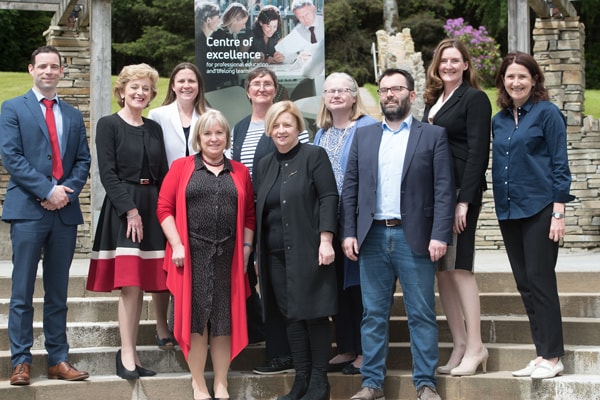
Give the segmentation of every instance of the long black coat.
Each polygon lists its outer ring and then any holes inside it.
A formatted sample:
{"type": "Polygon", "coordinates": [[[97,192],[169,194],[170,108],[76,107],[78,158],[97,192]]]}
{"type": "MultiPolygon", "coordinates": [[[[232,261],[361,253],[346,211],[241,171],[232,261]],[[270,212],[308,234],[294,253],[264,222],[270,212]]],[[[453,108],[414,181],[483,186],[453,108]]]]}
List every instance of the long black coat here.
{"type": "MultiPolygon", "coordinates": [[[[337,223],[338,194],[335,179],[330,161],[324,148],[307,144],[300,144],[299,152],[294,158],[283,163],[280,174],[283,174],[280,197],[284,234],[285,258],[287,277],[287,318],[297,320],[305,320],[337,314],[337,295],[335,267],[333,263],[327,266],[318,266],[318,254],[321,232],[336,232],[337,223]]],[[[262,158],[253,174],[258,186],[256,206],[257,226],[257,245],[260,286],[264,309],[266,315],[276,302],[271,288],[265,254],[262,250],[262,241],[264,237],[263,224],[266,197],[277,178],[280,165],[274,152],[262,158]]]]}

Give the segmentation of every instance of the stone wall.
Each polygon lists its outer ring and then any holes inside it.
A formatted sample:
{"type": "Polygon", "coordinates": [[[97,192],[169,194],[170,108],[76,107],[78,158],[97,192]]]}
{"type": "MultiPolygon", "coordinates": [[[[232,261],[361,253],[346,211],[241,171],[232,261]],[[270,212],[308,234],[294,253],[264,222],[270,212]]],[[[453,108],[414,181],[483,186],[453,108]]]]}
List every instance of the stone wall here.
{"type": "MultiPolygon", "coordinates": [[[[534,56],[543,69],[551,99],[563,112],[567,119],[567,135],[569,160],[572,176],[571,193],[577,197],[575,201],[567,204],[566,211],[566,234],[561,246],[573,250],[580,250],[600,247],[600,121],[584,115],[583,107],[585,87],[584,27],[577,17],[561,19],[537,19],[533,30],[534,56]]],[[[425,76],[422,61],[415,60],[421,56],[415,52],[409,29],[404,29],[401,33],[391,36],[382,31],[378,32],[379,69],[397,66],[408,69],[415,75],[417,94],[423,94],[425,76]]],[[[487,176],[489,190],[485,193],[476,238],[476,248],[482,250],[503,249],[502,238],[496,218],[491,187],[491,169],[487,169],[487,176]]],[[[416,104],[412,110],[417,118],[421,118],[423,108],[416,104]]]]}
{"type": "MultiPolygon", "coordinates": [[[[71,104],[82,112],[88,135],[88,142],[90,135],[90,85],[89,81],[90,57],[89,30],[83,26],[76,32],[66,26],[52,26],[45,32],[47,44],[54,46],[58,49],[63,57],[62,61],[65,66],[64,78],[59,83],[57,91],[61,99],[71,104]]],[[[79,226],[75,258],[87,258],[91,249],[92,238],[91,229],[91,192],[89,179],[80,196],[80,200],[84,218],[84,224],[79,226]]],[[[9,236],[10,224],[2,223],[0,227],[0,259],[11,259],[11,246],[9,236]]],[[[0,160],[0,200],[3,204],[9,177],[0,160]]]]}

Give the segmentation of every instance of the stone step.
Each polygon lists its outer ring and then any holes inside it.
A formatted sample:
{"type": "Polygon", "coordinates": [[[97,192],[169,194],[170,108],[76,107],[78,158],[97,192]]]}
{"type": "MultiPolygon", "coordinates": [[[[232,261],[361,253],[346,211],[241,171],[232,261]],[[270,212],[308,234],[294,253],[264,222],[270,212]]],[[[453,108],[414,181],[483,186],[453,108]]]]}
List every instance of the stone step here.
{"type": "MultiPolygon", "coordinates": [[[[560,293],[597,293],[599,287],[597,278],[600,271],[600,249],[577,252],[569,252],[565,249],[560,250],[556,269],[558,278],[558,287],[560,293]]],[[[479,250],[475,256],[475,274],[481,293],[492,292],[516,292],[516,287],[505,251],[497,250],[493,251],[479,250]]],[[[104,293],[86,292],[85,287],[89,265],[89,259],[74,259],[70,272],[69,297],[118,296],[119,292],[104,293]]],[[[0,293],[11,293],[11,281],[12,263],[7,260],[0,260],[0,293]]],[[[41,297],[43,292],[41,280],[36,281],[36,296],[41,297]]],[[[40,265],[37,276],[41,275],[42,269],[40,265]]]]}
{"type": "MultiPolygon", "coordinates": [[[[531,337],[529,329],[529,322],[526,316],[485,315],[481,316],[481,334],[484,343],[531,343],[531,337]]],[[[79,348],[103,346],[113,346],[119,342],[119,329],[117,321],[107,321],[103,322],[73,322],[67,324],[67,335],[69,343],[72,348],[79,348]]],[[[563,334],[565,344],[576,344],[586,346],[600,346],[600,318],[590,318],[564,317],[563,322],[563,334]]],[[[406,317],[392,316],[390,320],[390,342],[410,342],[406,317]]],[[[155,320],[141,320],[138,336],[138,345],[155,345],[155,320]]],[[[44,336],[41,322],[35,322],[33,326],[33,349],[41,349],[44,345],[44,336]]],[[[439,342],[451,342],[452,340],[446,319],[442,316],[438,316],[439,342]]],[[[7,324],[0,324],[0,350],[9,350],[8,329],[7,324]]]]}
{"type": "MultiPolygon", "coordinates": [[[[69,322],[83,322],[90,321],[101,322],[117,320],[117,313],[118,297],[87,297],[85,298],[68,298],[68,305],[69,310],[67,316],[69,322]]],[[[600,293],[560,293],[561,311],[563,317],[593,318],[600,315],[600,293]]],[[[520,295],[515,293],[481,293],[480,298],[482,315],[511,315],[524,316],[525,312],[520,295]]],[[[144,296],[141,320],[155,320],[155,311],[151,296],[144,296]]],[[[397,293],[391,312],[393,316],[406,316],[402,293],[397,293]]],[[[10,299],[0,298],[0,326],[7,323],[8,318],[10,299]]],[[[34,298],[34,321],[42,321],[43,315],[43,298],[34,298]]],[[[436,297],[436,313],[440,316],[445,315],[438,296],[436,297]]]]}
{"type": "MultiPolygon", "coordinates": [[[[524,316],[482,316],[481,323],[482,340],[486,343],[531,343],[531,339],[528,319],[524,316]]],[[[69,343],[72,348],[79,348],[113,346],[119,342],[119,330],[117,321],[107,321],[105,322],[75,322],[67,324],[67,334],[69,343]]],[[[588,318],[566,317],[563,321],[563,334],[565,344],[592,345],[598,345],[598,333],[600,329],[600,318],[588,318]]],[[[407,318],[394,316],[390,320],[390,343],[397,342],[409,342],[409,336],[407,318]]],[[[155,320],[141,320],[138,335],[138,345],[155,345],[155,320]]],[[[447,323],[444,317],[438,317],[439,337],[439,342],[451,342],[451,337],[447,323]]],[[[42,349],[44,341],[42,323],[34,322],[34,341],[32,349],[42,349]]],[[[9,350],[9,344],[7,324],[0,324],[0,350],[9,350]]]]}
{"type": "MultiPolygon", "coordinates": [[[[78,400],[91,398],[117,400],[188,400],[192,398],[191,377],[190,373],[170,373],[148,378],[143,378],[138,381],[125,381],[113,375],[99,376],[91,376],[87,381],[77,382],[52,381],[40,377],[33,380],[31,385],[26,387],[10,386],[7,380],[0,382],[0,396],[3,400],[44,399],[78,400]]],[[[600,376],[564,375],[553,379],[539,380],[512,377],[509,372],[493,372],[466,377],[458,377],[439,376],[437,387],[442,398],[446,400],[478,399],[495,400],[583,400],[597,399],[600,392],[600,376]]],[[[270,400],[288,392],[294,380],[294,374],[263,376],[234,371],[229,373],[229,392],[231,399],[242,400],[270,400]]],[[[385,399],[390,400],[402,400],[416,398],[410,370],[388,370],[385,382],[385,399]]],[[[361,385],[361,375],[347,376],[338,373],[329,375],[331,387],[331,400],[346,400],[359,390],[361,385]]],[[[212,387],[212,373],[206,373],[208,386],[212,387]]]]}
{"type": "MultiPolygon", "coordinates": [[[[598,271],[577,271],[576,269],[571,272],[557,272],[558,285],[559,293],[597,293],[599,288],[597,281],[598,275],[600,271],[600,256],[598,259],[598,271]]],[[[480,293],[517,293],[514,278],[510,270],[502,272],[487,272],[475,273],[480,293]]],[[[119,297],[119,291],[108,292],[92,292],[86,290],[87,275],[70,275],[68,295],[75,298],[84,297],[119,297]]],[[[10,276],[0,276],[0,293],[2,293],[2,297],[9,297],[11,292],[11,281],[10,276]]],[[[43,283],[39,275],[35,285],[34,297],[43,297],[43,283]]],[[[398,292],[402,291],[398,283],[398,292]]]]}
{"type": "MultiPolygon", "coordinates": [[[[535,350],[533,345],[513,344],[502,344],[486,343],[490,355],[487,364],[487,371],[512,371],[524,367],[531,359],[535,358],[535,350]]],[[[115,374],[115,357],[118,347],[112,346],[70,349],[69,358],[75,367],[88,371],[92,376],[115,374]]],[[[188,368],[181,351],[161,351],[156,346],[140,345],[137,350],[143,366],[156,370],[158,373],[187,372],[188,368]]],[[[563,360],[566,374],[595,375],[600,371],[600,346],[567,346],[563,360]]],[[[258,365],[262,365],[265,361],[265,353],[264,346],[249,346],[232,362],[231,369],[235,371],[248,372],[258,365]]],[[[412,361],[409,343],[390,343],[387,364],[388,369],[411,369],[412,361]]],[[[47,356],[44,350],[32,350],[33,357],[31,373],[32,377],[41,377],[46,376],[47,368],[47,356]]],[[[0,351],[0,377],[6,377],[11,375],[10,351],[0,351]]],[[[451,344],[447,343],[440,343],[439,360],[443,365],[449,357],[452,349],[451,344]]],[[[211,370],[210,357],[206,369],[211,370]]],[[[334,343],[332,353],[336,351],[334,343]]]]}
{"type": "MultiPolygon", "coordinates": [[[[486,315],[481,317],[481,327],[482,339],[484,343],[531,343],[530,326],[526,316],[503,316],[486,315]]],[[[563,335],[565,344],[595,345],[599,343],[600,318],[584,318],[568,317],[563,319],[563,335]]],[[[409,342],[408,326],[406,317],[394,317],[390,317],[390,342],[409,342]]],[[[438,317],[439,337],[439,342],[451,342],[451,337],[445,317],[438,317]]]]}

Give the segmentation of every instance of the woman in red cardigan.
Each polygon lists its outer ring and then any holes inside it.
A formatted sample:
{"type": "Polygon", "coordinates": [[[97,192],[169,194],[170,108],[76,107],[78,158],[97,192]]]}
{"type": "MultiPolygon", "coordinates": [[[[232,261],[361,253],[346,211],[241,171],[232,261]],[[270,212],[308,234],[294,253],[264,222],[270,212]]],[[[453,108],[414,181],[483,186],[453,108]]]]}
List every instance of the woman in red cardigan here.
{"type": "Polygon", "coordinates": [[[174,297],[174,334],[187,360],[192,376],[194,399],[211,399],[204,376],[209,340],[214,376],[213,390],[215,399],[229,398],[227,387],[227,374],[230,362],[248,344],[245,302],[250,290],[245,272],[253,241],[255,225],[254,195],[248,170],[243,164],[227,159],[222,153],[231,143],[229,126],[224,116],[216,110],[209,110],[200,117],[193,131],[194,149],[198,154],[174,161],[163,183],[159,196],[157,214],[168,243],[165,253],[164,268],[167,272],[167,285],[174,297]]]}

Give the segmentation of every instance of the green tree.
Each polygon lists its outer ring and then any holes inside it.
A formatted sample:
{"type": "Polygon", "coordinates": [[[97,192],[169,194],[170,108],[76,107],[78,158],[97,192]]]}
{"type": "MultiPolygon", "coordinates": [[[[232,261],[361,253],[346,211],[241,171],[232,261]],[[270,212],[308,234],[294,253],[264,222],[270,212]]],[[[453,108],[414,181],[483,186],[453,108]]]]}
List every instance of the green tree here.
{"type": "Polygon", "coordinates": [[[123,35],[113,27],[113,48],[116,54],[114,66],[117,71],[124,65],[133,62],[147,62],[156,68],[162,76],[168,76],[173,67],[181,61],[194,61],[194,22],[193,1],[187,0],[121,0],[113,3],[115,7],[113,11],[113,22],[123,30],[123,35]],[[126,15],[130,18],[122,18],[126,15]]]}
{"type": "Polygon", "coordinates": [[[375,32],[383,27],[382,19],[383,13],[382,2],[369,0],[331,0],[325,2],[324,12],[325,18],[326,72],[342,71],[351,75],[361,84],[375,81],[371,51],[371,44],[376,42],[375,32]]]}
{"type": "Polygon", "coordinates": [[[0,71],[27,71],[27,65],[29,64],[32,51],[36,48],[46,44],[43,32],[47,30],[50,24],[52,13],[48,12],[42,12],[11,10],[0,10],[0,40],[1,45],[0,48],[0,71]]]}

